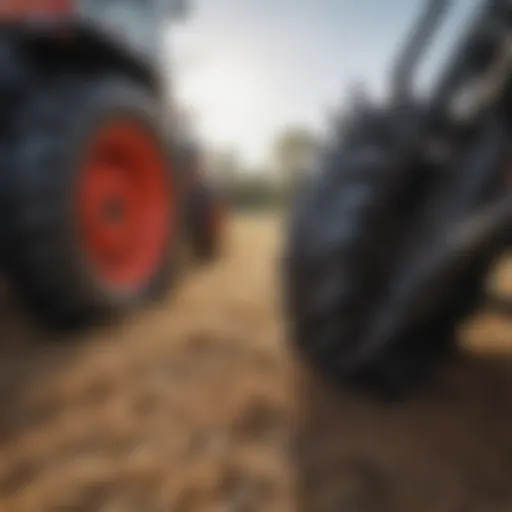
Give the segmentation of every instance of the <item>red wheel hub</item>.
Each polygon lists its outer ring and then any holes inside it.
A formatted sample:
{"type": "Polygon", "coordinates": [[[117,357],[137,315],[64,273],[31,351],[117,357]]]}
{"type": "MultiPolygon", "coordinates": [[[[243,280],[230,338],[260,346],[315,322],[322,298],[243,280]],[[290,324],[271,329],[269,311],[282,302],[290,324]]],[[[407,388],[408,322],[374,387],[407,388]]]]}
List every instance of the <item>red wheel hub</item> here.
{"type": "Polygon", "coordinates": [[[147,128],[135,121],[114,121],[104,126],[95,137],[86,160],[79,189],[79,215],[83,245],[88,258],[102,279],[111,286],[129,288],[142,286],[159,270],[173,224],[173,191],[169,189],[165,156],[157,141],[147,128]]]}

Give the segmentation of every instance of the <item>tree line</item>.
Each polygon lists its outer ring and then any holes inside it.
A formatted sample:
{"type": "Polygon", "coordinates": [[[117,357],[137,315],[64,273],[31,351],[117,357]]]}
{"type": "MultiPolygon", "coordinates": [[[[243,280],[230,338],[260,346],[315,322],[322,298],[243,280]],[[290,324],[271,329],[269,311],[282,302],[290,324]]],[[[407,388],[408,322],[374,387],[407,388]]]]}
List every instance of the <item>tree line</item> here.
{"type": "Polygon", "coordinates": [[[244,166],[235,151],[216,151],[209,155],[208,162],[209,172],[227,197],[232,205],[239,209],[256,209],[277,208],[287,203],[296,192],[301,183],[311,171],[314,165],[314,160],[320,148],[319,138],[309,129],[301,127],[290,127],[282,132],[277,138],[273,146],[271,154],[271,160],[266,168],[251,169],[244,166]]]}

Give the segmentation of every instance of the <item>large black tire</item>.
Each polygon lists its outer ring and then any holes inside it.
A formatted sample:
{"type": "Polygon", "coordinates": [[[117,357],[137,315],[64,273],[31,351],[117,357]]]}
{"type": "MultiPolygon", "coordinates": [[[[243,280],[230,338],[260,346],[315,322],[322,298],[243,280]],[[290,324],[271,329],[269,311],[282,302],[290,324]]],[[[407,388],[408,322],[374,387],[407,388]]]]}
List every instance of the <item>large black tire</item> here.
{"type": "Polygon", "coordinates": [[[425,323],[418,325],[386,346],[374,351],[363,360],[350,364],[372,319],[387,284],[393,279],[406,235],[414,230],[428,187],[422,170],[411,170],[403,185],[393,190],[388,166],[385,139],[393,130],[373,130],[379,123],[377,118],[370,133],[355,129],[338,142],[324,160],[321,168],[299,198],[290,220],[289,236],[285,250],[284,287],[290,337],[300,357],[311,363],[315,369],[339,386],[364,389],[383,397],[397,397],[409,391],[425,380],[440,361],[453,351],[458,323],[475,308],[479,301],[490,262],[486,257],[475,263],[456,288],[448,290],[445,298],[425,323]]]}
{"type": "Polygon", "coordinates": [[[7,171],[10,175],[8,199],[5,210],[9,213],[5,219],[7,235],[6,263],[8,276],[20,300],[38,320],[53,328],[69,328],[84,327],[101,319],[124,313],[166,289],[170,284],[175,247],[172,230],[167,235],[156,263],[146,277],[136,284],[128,286],[115,285],[103,279],[93,266],[84,252],[76,211],[77,190],[88,148],[98,130],[113,120],[130,120],[151,137],[165,162],[162,183],[173,213],[173,222],[177,222],[176,194],[171,156],[166,145],[159,119],[159,110],[152,96],[138,85],[117,77],[90,78],[69,77],[50,79],[31,93],[20,110],[13,115],[10,137],[13,145],[7,171]]]}

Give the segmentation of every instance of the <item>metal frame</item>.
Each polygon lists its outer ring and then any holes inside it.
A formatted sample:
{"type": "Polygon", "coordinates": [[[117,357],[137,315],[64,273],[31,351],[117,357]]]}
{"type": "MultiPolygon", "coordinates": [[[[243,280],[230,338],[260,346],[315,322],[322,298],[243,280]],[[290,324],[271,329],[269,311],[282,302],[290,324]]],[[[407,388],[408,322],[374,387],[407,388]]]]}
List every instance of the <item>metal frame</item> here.
{"type": "Polygon", "coordinates": [[[512,6],[511,0],[485,0],[461,39],[454,56],[447,65],[424,105],[413,98],[412,81],[416,67],[449,7],[448,0],[430,0],[407,40],[395,64],[392,75],[392,97],[387,116],[398,135],[389,149],[388,159],[383,165],[389,166],[389,195],[401,187],[410,172],[428,157],[428,146],[433,142],[443,143],[449,150],[443,160],[436,162],[450,178],[448,186],[440,184],[437,196],[424,208],[422,222],[406,245],[398,273],[386,291],[386,297],[374,313],[374,318],[355,353],[344,362],[347,373],[355,369],[375,351],[388,345],[431,317],[447,289],[456,286],[460,277],[479,257],[501,251],[512,230],[512,187],[503,187],[503,163],[510,157],[512,89],[512,6]],[[412,110],[414,115],[403,115],[412,110]],[[464,109],[456,108],[462,102],[464,109]]]}

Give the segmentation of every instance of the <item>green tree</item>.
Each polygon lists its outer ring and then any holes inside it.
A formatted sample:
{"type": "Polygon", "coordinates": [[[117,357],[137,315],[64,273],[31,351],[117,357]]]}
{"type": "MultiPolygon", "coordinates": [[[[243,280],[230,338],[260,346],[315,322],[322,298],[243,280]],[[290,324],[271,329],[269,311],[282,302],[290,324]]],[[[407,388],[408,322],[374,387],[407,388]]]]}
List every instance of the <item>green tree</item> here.
{"type": "Polygon", "coordinates": [[[311,170],[320,145],[319,138],[310,130],[303,127],[290,127],[282,132],[278,137],[274,145],[274,159],[281,183],[288,191],[296,189],[311,170]]]}
{"type": "Polygon", "coordinates": [[[242,172],[242,165],[238,156],[234,151],[228,150],[216,151],[211,155],[211,168],[214,178],[220,182],[225,186],[231,188],[236,185],[242,172]]]}
{"type": "Polygon", "coordinates": [[[235,199],[236,204],[241,208],[254,209],[263,209],[273,205],[276,200],[276,190],[274,185],[264,173],[249,173],[240,178],[236,186],[235,199]]]}

